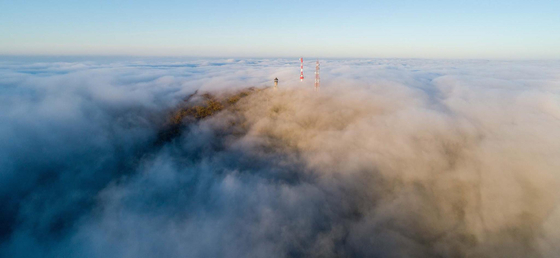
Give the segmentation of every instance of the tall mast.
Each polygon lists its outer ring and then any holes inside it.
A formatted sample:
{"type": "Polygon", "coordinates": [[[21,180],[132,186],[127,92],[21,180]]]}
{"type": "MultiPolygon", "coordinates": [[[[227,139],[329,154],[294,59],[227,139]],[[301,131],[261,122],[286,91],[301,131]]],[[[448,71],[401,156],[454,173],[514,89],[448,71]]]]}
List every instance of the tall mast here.
{"type": "Polygon", "coordinates": [[[316,63],[315,78],[315,90],[318,90],[320,86],[320,65],[318,59],[316,63]]]}
{"type": "Polygon", "coordinates": [[[300,58],[301,65],[300,68],[301,69],[300,76],[300,81],[303,81],[304,78],[303,73],[303,58],[300,58]]]}

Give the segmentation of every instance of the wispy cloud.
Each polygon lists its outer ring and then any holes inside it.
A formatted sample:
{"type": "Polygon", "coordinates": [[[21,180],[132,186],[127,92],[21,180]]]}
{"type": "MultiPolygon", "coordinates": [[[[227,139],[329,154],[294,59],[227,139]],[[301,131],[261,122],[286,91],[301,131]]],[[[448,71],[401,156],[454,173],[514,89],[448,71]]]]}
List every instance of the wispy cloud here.
{"type": "MultiPolygon", "coordinates": [[[[444,256],[554,257],[558,252],[560,161],[560,62],[527,62],[424,60],[323,60],[321,91],[313,92],[311,79],[299,83],[297,60],[276,59],[150,60],[139,59],[130,61],[0,62],[0,208],[0,256],[13,257],[317,257],[357,256],[380,257],[409,256],[423,257],[444,256]],[[195,91],[219,94],[249,87],[269,87],[276,76],[280,79],[280,89],[258,91],[240,100],[235,107],[185,127],[180,137],[157,147],[153,144],[170,110],[195,91]]],[[[305,67],[309,79],[313,68],[305,67]]]]}

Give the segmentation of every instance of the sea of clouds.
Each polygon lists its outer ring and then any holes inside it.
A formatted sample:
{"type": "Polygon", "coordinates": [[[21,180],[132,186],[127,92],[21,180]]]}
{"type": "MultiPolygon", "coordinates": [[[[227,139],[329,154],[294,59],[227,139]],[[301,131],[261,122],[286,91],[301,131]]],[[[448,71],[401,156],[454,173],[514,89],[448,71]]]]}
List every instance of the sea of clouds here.
{"type": "Polygon", "coordinates": [[[411,60],[395,59],[321,60],[321,90],[313,91],[313,61],[305,62],[305,81],[300,83],[298,59],[141,59],[91,58],[41,59],[0,57],[0,257],[557,257],[560,247],[560,61],[411,60]],[[199,122],[186,125],[179,137],[163,144],[154,144],[172,109],[195,91],[222,94],[249,87],[262,89],[240,100],[235,106],[199,122]],[[275,76],[280,82],[277,91],[270,88],[275,76]]]}

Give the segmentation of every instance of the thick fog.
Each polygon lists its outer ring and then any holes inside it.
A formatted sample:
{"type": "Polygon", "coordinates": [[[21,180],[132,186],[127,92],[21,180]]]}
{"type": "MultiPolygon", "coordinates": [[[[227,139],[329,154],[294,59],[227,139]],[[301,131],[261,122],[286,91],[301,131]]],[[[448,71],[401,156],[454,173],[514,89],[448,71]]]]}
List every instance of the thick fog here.
{"type": "Polygon", "coordinates": [[[0,59],[0,257],[557,257],[560,247],[560,61],[409,60],[321,60],[321,89],[313,91],[314,61],[304,63],[305,82],[299,82],[299,62],[295,59],[224,60],[137,59],[54,60],[0,59]],[[194,92],[226,95],[252,86],[258,89],[222,111],[198,121],[185,121],[179,136],[161,143],[157,139],[171,112],[194,92]],[[274,77],[280,80],[278,89],[271,88],[274,77]]]}

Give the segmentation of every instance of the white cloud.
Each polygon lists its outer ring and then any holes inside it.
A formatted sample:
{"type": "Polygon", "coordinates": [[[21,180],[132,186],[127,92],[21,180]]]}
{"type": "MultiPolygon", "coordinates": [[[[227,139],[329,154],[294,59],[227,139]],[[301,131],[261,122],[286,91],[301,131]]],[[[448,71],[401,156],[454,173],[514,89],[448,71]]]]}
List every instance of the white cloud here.
{"type": "Polygon", "coordinates": [[[0,167],[0,200],[5,208],[0,215],[0,254],[11,256],[171,257],[354,256],[460,256],[555,257],[557,241],[560,155],[560,62],[455,61],[451,60],[326,60],[321,63],[322,89],[313,92],[313,61],[305,64],[306,81],[299,82],[298,60],[214,60],[141,60],[110,62],[0,63],[0,167]],[[280,79],[279,91],[259,91],[238,102],[236,111],[226,111],[184,129],[181,138],[155,148],[153,142],[168,111],[194,90],[218,92],[271,85],[275,76],[280,79]]]}

